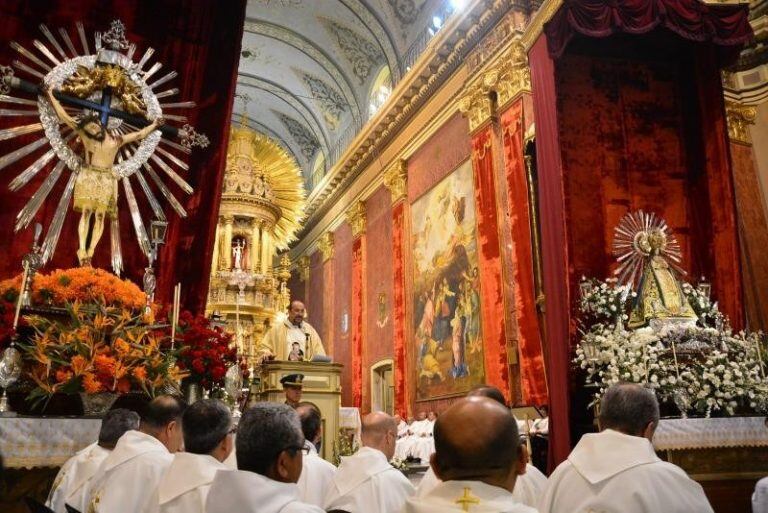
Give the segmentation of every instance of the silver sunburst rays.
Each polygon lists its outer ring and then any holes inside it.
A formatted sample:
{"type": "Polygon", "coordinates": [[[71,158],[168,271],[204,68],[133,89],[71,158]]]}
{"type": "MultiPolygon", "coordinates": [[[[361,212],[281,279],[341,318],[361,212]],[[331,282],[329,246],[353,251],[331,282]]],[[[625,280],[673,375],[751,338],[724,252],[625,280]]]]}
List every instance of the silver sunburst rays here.
{"type": "MultiPolygon", "coordinates": [[[[60,121],[52,106],[42,93],[42,86],[59,91],[65,82],[81,79],[81,75],[101,66],[113,67],[126,78],[125,83],[136,93],[128,98],[144,108],[131,112],[126,97],[102,98],[106,89],[97,90],[78,101],[59,96],[70,117],[80,119],[87,114],[100,111],[88,109],[88,105],[106,107],[107,128],[115,138],[138,129],[161,116],[168,123],[139,142],[123,145],[112,168],[114,179],[121,183],[137,239],[144,254],[149,255],[150,244],[138,204],[145,199],[156,219],[166,220],[160,201],[153,191],[153,187],[180,217],[186,217],[186,211],[163,180],[169,179],[188,195],[194,190],[181,175],[190,169],[185,162],[193,146],[207,147],[208,139],[194,131],[180,111],[196,107],[191,101],[160,101],[178,95],[178,88],[160,88],[178,76],[175,71],[159,74],[163,66],[158,62],[151,64],[154,49],[148,48],[137,62],[133,60],[137,47],[126,39],[124,25],[119,21],[113,21],[109,31],[95,34],[92,53],[82,23],[77,23],[77,46],[67,30],[60,28],[54,33],[44,25],[39,26],[44,38],[36,39],[27,47],[12,41],[11,46],[19,56],[10,66],[0,66],[0,117],[18,118],[18,125],[0,130],[0,141],[9,140],[25,135],[41,133],[39,138],[0,157],[0,171],[31,155],[39,156],[10,182],[11,191],[19,191],[45,169],[48,174],[17,216],[14,232],[27,228],[62,176],[66,183],[42,245],[43,261],[48,262],[55,251],[72,198],[77,175],[83,163],[75,132],[60,121]],[[144,197],[137,197],[131,181],[137,182],[144,197]],[[172,121],[181,124],[182,128],[171,126],[172,121]],[[55,158],[59,161],[51,167],[47,167],[55,158]]],[[[119,275],[123,267],[119,220],[116,214],[109,220],[113,271],[119,275]]]]}
{"type": "Polygon", "coordinates": [[[618,267],[614,273],[621,284],[635,286],[642,275],[644,265],[649,257],[659,256],[665,259],[669,266],[681,275],[687,274],[680,265],[682,258],[682,251],[675,237],[669,232],[669,228],[664,219],[654,213],[650,213],[639,211],[627,213],[621,220],[614,230],[613,253],[619,263],[618,267]]]}

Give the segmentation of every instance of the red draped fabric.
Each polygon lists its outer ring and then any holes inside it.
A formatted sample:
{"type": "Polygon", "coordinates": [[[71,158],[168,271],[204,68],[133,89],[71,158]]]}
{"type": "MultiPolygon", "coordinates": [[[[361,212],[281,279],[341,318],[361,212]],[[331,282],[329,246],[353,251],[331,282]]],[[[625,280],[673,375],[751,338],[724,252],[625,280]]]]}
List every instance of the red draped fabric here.
{"type": "Polygon", "coordinates": [[[718,45],[737,47],[753,39],[753,32],[748,19],[749,5],[718,5],[706,4],[698,0],[625,0],[608,2],[604,0],[565,0],[563,5],[545,26],[550,53],[554,59],[560,57],[576,32],[590,37],[605,37],[617,32],[636,34],[647,33],[660,25],[686,39],[699,42],[710,41],[718,45]]]}
{"type": "Polygon", "coordinates": [[[352,406],[362,408],[363,384],[362,368],[363,354],[364,307],[365,289],[364,279],[365,269],[365,234],[356,238],[352,244],[352,290],[351,313],[351,349],[352,355],[351,359],[352,385],[352,406]]]}
{"type": "Polygon", "coordinates": [[[472,158],[474,177],[477,224],[478,262],[480,278],[481,312],[484,349],[486,382],[499,388],[509,401],[510,393],[506,338],[501,314],[505,308],[503,296],[502,273],[494,179],[493,138],[492,130],[490,125],[473,135],[472,140],[472,158]]]}
{"type": "Polygon", "coordinates": [[[554,63],[548,51],[547,38],[540,37],[533,46],[528,54],[531,75],[537,136],[536,151],[539,191],[540,222],[542,238],[542,259],[546,314],[545,321],[547,340],[545,347],[545,355],[548,381],[550,414],[549,431],[549,463],[550,469],[567,457],[570,451],[569,409],[570,313],[571,300],[568,285],[568,262],[562,165],[560,147],[554,63]]]}
{"type": "Polygon", "coordinates": [[[405,201],[400,201],[393,206],[392,216],[393,258],[393,300],[394,358],[394,394],[395,412],[406,418],[408,414],[407,387],[407,361],[405,328],[406,324],[405,263],[405,251],[404,240],[407,236],[405,232],[405,214],[406,206],[405,201]]]}
{"type": "Polygon", "coordinates": [[[509,216],[511,231],[513,267],[512,275],[517,332],[516,337],[519,349],[519,365],[523,400],[525,404],[534,404],[539,405],[548,403],[548,397],[542,344],[536,305],[536,294],[534,282],[531,234],[531,219],[526,172],[523,151],[524,124],[523,119],[523,101],[519,98],[501,116],[500,120],[504,149],[504,172],[509,203],[509,216]]]}
{"type": "MultiPolygon", "coordinates": [[[[197,107],[188,113],[189,123],[210,138],[210,147],[196,150],[189,160],[190,170],[181,174],[194,187],[195,193],[188,197],[172,183],[167,184],[188,211],[188,217],[182,220],[169,208],[164,209],[170,221],[166,245],[161,250],[156,270],[158,277],[157,299],[161,301],[170,301],[174,284],[182,281],[182,307],[201,312],[205,306],[217,216],[210,214],[218,211],[245,12],[245,0],[222,2],[211,0],[158,0],[151,2],[139,0],[82,0],[77,2],[49,0],[30,2],[15,0],[0,0],[0,64],[8,65],[19,56],[6,44],[13,39],[29,49],[33,40],[42,38],[38,25],[43,22],[55,32],[60,27],[67,30],[79,49],[75,28],[76,21],[83,21],[93,50],[92,33],[106,30],[114,18],[125,22],[128,40],[137,44],[139,55],[149,46],[155,49],[154,61],[161,62],[164,70],[176,70],[180,76],[168,85],[180,89],[179,98],[196,102],[197,107]]],[[[21,256],[28,251],[32,229],[13,235],[14,218],[48,173],[44,172],[19,192],[9,192],[7,183],[34,160],[28,158],[3,171],[4,178],[0,184],[0,202],[3,206],[0,216],[0,251],[4,256],[0,269],[0,278],[19,273],[21,256]]],[[[146,261],[136,242],[125,198],[120,194],[119,206],[126,277],[140,284],[146,261]]],[[[77,226],[79,214],[69,210],[54,259],[45,270],[76,266],[77,226]]],[[[35,219],[48,227],[64,184],[62,178],[35,219]]],[[[96,267],[109,268],[109,235],[106,229],[93,260],[96,267]]],[[[0,154],[5,154],[30,141],[29,136],[0,142],[0,154]]],[[[0,118],[0,129],[17,124],[17,119],[0,118]]],[[[142,195],[134,180],[135,194],[142,195]]]]}

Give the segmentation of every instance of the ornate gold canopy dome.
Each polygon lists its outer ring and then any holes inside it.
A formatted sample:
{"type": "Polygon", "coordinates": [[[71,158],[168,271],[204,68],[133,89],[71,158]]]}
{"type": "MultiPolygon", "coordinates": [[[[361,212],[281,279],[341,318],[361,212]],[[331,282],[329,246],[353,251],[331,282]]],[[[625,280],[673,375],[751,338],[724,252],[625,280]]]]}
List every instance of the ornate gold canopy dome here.
{"type": "Polygon", "coordinates": [[[258,212],[273,218],[262,220],[272,227],[273,241],[277,249],[287,249],[289,243],[293,240],[302,220],[306,194],[304,188],[300,167],[286,151],[269,138],[242,125],[232,127],[229,144],[222,203],[237,209],[237,205],[245,206],[245,211],[253,211],[252,206],[259,206],[258,212]]]}

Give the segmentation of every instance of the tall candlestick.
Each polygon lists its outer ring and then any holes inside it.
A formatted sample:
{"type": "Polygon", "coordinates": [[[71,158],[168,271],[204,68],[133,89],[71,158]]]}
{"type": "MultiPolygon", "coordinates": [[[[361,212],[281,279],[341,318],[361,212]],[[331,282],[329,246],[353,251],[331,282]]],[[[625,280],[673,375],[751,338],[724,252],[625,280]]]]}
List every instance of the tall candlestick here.
{"type": "Polygon", "coordinates": [[[13,325],[13,330],[15,331],[18,325],[19,318],[23,300],[23,289],[26,283],[28,275],[28,267],[26,263],[24,263],[21,285],[21,289],[18,296],[17,301],[14,318],[13,325]]]}

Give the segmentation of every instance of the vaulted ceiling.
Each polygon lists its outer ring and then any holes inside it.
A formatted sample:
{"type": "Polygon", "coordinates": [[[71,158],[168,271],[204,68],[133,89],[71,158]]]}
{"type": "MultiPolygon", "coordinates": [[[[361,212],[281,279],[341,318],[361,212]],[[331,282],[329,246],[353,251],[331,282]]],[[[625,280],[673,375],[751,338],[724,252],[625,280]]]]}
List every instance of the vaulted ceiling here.
{"type": "Polygon", "coordinates": [[[408,52],[434,21],[433,16],[454,0],[249,0],[239,72],[235,113],[237,121],[246,112],[251,127],[274,140],[296,158],[306,177],[310,175],[313,163],[320,152],[331,162],[335,146],[344,144],[368,119],[369,99],[372,86],[383,67],[388,66],[395,83],[403,73],[408,52]]]}

